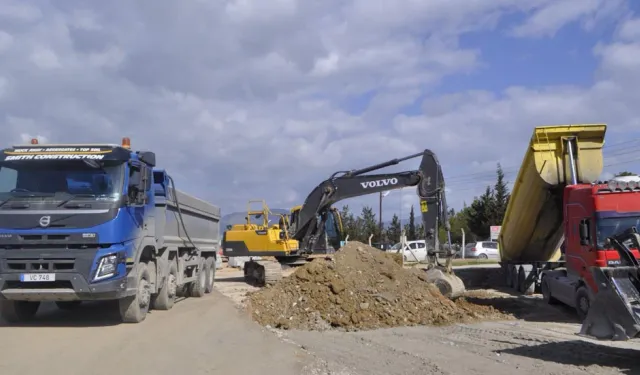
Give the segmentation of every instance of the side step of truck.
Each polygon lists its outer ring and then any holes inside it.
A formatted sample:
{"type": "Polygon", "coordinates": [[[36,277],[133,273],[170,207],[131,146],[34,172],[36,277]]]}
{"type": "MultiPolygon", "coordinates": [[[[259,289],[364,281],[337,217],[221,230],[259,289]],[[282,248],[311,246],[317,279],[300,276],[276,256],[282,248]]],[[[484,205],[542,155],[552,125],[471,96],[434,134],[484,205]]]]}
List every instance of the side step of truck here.
{"type": "Polygon", "coordinates": [[[592,273],[598,287],[598,291],[581,328],[580,335],[604,340],[624,341],[638,337],[640,330],[640,281],[638,277],[639,269],[633,265],[624,267],[608,267],[604,268],[592,267],[592,273]]]}

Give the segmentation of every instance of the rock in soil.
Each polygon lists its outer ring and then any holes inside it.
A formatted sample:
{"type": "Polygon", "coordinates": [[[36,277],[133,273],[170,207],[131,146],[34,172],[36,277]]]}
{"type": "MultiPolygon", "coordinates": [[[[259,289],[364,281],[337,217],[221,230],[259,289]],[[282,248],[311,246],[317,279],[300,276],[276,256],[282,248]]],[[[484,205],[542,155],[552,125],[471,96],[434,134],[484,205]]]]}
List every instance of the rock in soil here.
{"type": "Polygon", "coordinates": [[[424,270],[403,268],[394,256],[354,240],[338,251],[333,259],[318,259],[298,268],[290,277],[283,279],[271,287],[259,290],[249,295],[248,306],[254,319],[263,325],[284,329],[322,330],[334,327],[351,330],[418,325],[443,325],[481,320],[501,320],[513,318],[488,306],[476,305],[462,298],[452,301],[442,295],[434,285],[426,282],[424,270]]]}

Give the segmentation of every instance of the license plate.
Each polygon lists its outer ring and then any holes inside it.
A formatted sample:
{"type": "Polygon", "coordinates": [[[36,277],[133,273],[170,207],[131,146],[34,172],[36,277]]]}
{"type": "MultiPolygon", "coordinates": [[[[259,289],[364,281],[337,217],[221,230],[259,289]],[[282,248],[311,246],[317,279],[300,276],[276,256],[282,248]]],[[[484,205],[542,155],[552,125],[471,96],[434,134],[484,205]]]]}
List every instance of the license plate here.
{"type": "Polygon", "coordinates": [[[51,282],[55,281],[55,274],[51,273],[47,274],[35,273],[31,273],[27,274],[21,274],[20,279],[23,282],[51,282]]]}

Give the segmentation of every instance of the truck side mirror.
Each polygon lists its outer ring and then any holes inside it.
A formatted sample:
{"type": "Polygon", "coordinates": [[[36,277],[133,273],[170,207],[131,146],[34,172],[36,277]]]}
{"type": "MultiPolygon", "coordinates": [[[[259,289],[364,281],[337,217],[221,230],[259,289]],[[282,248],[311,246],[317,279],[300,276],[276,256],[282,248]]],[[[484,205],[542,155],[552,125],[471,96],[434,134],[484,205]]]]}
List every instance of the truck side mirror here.
{"type": "Polygon", "coordinates": [[[130,166],[131,172],[129,176],[128,191],[129,200],[130,204],[135,205],[143,205],[145,202],[145,190],[146,180],[144,177],[144,173],[146,173],[146,169],[143,166],[131,164],[130,166]]]}
{"type": "Polygon", "coordinates": [[[580,244],[583,246],[588,246],[590,243],[590,234],[588,222],[584,219],[579,225],[580,244]]]}

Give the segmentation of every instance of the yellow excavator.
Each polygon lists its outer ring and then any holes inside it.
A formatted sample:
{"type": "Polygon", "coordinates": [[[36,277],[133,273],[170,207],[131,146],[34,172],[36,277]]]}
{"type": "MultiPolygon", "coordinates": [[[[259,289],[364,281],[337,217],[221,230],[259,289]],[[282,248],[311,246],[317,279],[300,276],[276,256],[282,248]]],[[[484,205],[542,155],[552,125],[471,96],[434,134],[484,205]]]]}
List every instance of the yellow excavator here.
{"type": "Polygon", "coordinates": [[[264,200],[249,200],[244,224],[230,225],[224,235],[224,242],[223,253],[229,257],[274,257],[278,262],[263,261],[258,263],[250,260],[244,270],[246,281],[262,285],[274,283],[281,279],[281,264],[295,266],[303,264],[315,254],[330,253],[340,248],[344,232],[341,217],[338,210],[331,207],[323,214],[327,216],[322,240],[316,243],[311,253],[301,251],[299,242],[290,236],[296,232],[299,214],[303,205],[294,206],[287,215],[273,213],[264,200]],[[270,217],[280,217],[277,224],[270,224],[270,217]],[[260,224],[252,223],[252,219],[263,220],[260,224]],[[259,210],[254,209],[256,203],[261,205],[259,210]]]}
{"type": "Polygon", "coordinates": [[[273,284],[282,278],[282,264],[296,265],[304,262],[315,254],[340,249],[343,238],[342,221],[338,211],[332,205],[342,200],[385,191],[415,186],[420,203],[427,247],[427,262],[426,279],[435,284],[445,296],[452,298],[460,296],[465,290],[462,280],[453,274],[451,262],[455,252],[440,246],[437,234],[439,225],[444,225],[448,234],[450,230],[442,170],[436,155],[428,149],[422,152],[356,170],[338,171],[313,189],[302,205],[292,208],[289,215],[281,215],[279,224],[270,225],[268,217],[271,212],[263,201],[262,210],[254,211],[248,208],[247,224],[233,226],[222,235],[222,253],[228,257],[250,257],[244,266],[245,280],[260,285],[273,284]],[[392,173],[374,174],[368,173],[421,156],[422,160],[417,170],[392,173]],[[262,218],[262,225],[251,224],[251,216],[262,218]],[[274,261],[262,257],[275,257],[274,261]],[[251,259],[260,256],[260,260],[251,259]]]}

